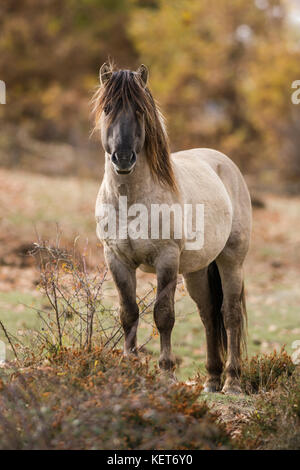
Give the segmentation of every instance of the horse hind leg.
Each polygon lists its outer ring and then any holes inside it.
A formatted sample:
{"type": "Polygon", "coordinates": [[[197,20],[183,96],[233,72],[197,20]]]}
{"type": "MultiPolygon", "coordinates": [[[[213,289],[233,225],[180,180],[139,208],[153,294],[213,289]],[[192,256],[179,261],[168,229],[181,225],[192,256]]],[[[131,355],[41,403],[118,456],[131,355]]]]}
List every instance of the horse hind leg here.
{"type": "Polygon", "coordinates": [[[242,263],[237,262],[236,258],[229,253],[225,251],[218,257],[217,262],[222,284],[223,296],[222,313],[227,336],[227,358],[225,370],[225,383],[222,390],[224,393],[235,394],[241,393],[240,379],[241,365],[241,355],[243,345],[246,349],[246,314],[243,277],[242,263]]]}
{"type": "Polygon", "coordinates": [[[205,392],[216,392],[220,390],[221,384],[221,376],[223,369],[223,361],[226,344],[226,333],[224,336],[224,329],[222,323],[221,309],[222,299],[222,294],[221,283],[216,266],[212,264],[208,268],[184,275],[185,285],[192,299],[196,302],[199,312],[201,318],[205,327],[207,351],[206,358],[206,367],[208,375],[205,384],[205,392]]]}

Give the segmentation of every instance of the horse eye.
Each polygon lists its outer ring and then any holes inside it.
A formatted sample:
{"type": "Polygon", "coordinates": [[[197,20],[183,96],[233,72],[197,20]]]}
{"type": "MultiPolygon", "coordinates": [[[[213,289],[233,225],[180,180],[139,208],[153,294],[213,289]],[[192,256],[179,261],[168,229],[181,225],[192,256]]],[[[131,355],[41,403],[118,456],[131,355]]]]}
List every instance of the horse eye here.
{"type": "Polygon", "coordinates": [[[107,116],[109,114],[111,110],[111,106],[110,105],[106,105],[104,108],[104,112],[107,116]]]}

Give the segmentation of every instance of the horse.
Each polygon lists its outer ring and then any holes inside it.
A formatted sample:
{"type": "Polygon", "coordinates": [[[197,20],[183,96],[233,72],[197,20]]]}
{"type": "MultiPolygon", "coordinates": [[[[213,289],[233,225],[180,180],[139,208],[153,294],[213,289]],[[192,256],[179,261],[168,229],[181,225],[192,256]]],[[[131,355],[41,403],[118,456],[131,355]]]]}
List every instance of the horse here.
{"type": "MultiPolygon", "coordinates": [[[[136,300],[136,269],[157,274],[157,287],[154,308],[154,320],[160,336],[160,350],[159,365],[162,375],[174,374],[175,362],[171,347],[171,335],[175,320],[174,299],[178,275],[182,274],[186,289],[195,302],[205,328],[206,344],[206,374],[205,392],[241,393],[240,376],[243,350],[246,346],[247,324],[244,283],[243,264],[249,248],[252,221],[250,196],[242,174],[233,161],[222,153],[213,149],[199,148],[170,153],[169,142],[163,116],[148,86],[148,68],[142,64],[136,71],[115,69],[110,63],[103,63],[99,74],[100,82],[95,93],[93,103],[95,130],[100,131],[102,145],[105,151],[105,167],[103,180],[97,197],[95,210],[98,236],[103,244],[105,259],[118,292],[120,319],[124,333],[124,355],[137,354],[137,330],[139,318],[139,310],[136,300]],[[174,207],[204,205],[203,220],[204,232],[203,243],[198,246],[188,246],[186,233],[177,239],[174,235],[175,223],[173,216],[169,237],[157,236],[151,238],[152,207],[174,207]],[[117,216],[121,215],[120,201],[124,197],[128,204],[146,208],[146,236],[139,237],[114,231],[114,236],[103,236],[109,217],[104,215],[103,207],[113,208],[117,216]]],[[[160,222],[165,217],[160,213],[160,222]]]]}

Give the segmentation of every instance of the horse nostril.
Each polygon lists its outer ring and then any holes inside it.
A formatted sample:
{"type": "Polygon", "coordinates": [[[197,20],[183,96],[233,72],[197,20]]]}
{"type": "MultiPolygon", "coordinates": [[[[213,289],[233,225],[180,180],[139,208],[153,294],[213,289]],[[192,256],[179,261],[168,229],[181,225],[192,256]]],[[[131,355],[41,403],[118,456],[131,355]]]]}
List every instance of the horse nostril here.
{"type": "Polygon", "coordinates": [[[115,164],[117,164],[118,160],[116,151],[115,153],[114,151],[111,157],[111,161],[115,164]]]}
{"type": "Polygon", "coordinates": [[[133,150],[130,160],[131,165],[132,164],[136,162],[136,154],[133,150]]]}
{"type": "Polygon", "coordinates": [[[136,162],[137,156],[136,158],[136,154],[133,150],[131,153],[127,152],[123,154],[116,151],[113,151],[111,155],[111,161],[115,168],[116,168],[122,172],[124,172],[133,167],[136,162]]]}

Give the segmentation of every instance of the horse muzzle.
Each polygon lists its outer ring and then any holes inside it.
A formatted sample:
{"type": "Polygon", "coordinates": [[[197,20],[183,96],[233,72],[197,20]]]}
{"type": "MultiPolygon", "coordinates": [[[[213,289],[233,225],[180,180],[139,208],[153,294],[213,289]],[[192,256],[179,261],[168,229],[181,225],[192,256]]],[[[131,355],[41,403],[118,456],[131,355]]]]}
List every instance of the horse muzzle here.
{"type": "Polygon", "coordinates": [[[122,175],[130,174],[132,172],[137,160],[136,154],[133,150],[130,154],[125,154],[117,153],[116,151],[112,153],[111,160],[114,169],[117,174],[122,175]]]}

